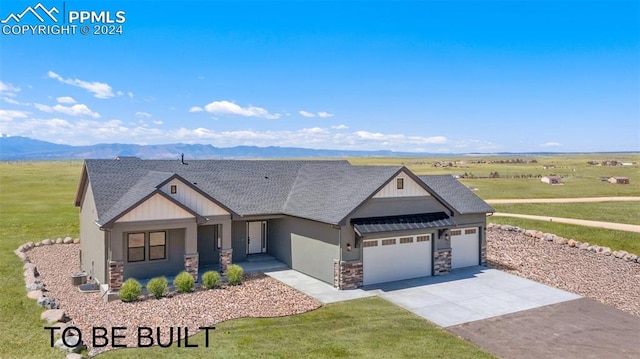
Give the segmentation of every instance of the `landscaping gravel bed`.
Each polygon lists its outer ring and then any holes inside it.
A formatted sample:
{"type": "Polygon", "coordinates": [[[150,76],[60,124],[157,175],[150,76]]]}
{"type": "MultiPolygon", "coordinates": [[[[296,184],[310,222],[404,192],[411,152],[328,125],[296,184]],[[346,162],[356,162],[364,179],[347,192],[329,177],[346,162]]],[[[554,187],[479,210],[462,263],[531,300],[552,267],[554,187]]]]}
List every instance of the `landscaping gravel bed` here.
{"type": "Polygon", "coordinates": [[[488,228],[487,233],[487,261],[493,267],[526,278],[591,298],[635,315],[640,316],[640,264],[601,254],[528,236],[522,233],[494,228],[488,228]]]}
{"type": "MultiPolygon", "coordinates": [[[[111,349],[111,345],[103,348],[91,348],[92,327],[128,327],[119,332],[127,337],[118,343],[137,346],[137,327],[144,326],[155,328],[160,327],[163,343],[167,343],[169,327],[188,327],[190,335],[195,334],[199,327],[211,326],[222,321],[244,317],[272,317],[293,315],[316,309],[321,305],[318,301],[265,275],[259,274],[245,276],[244,284],[237,286],[229,286],[207,291],[202,290],[187,294],[179,294],[158,300],[151,298],[139,302],[127,303],[116,301],[105,303],[100,297],[100,293],[81,293],[71,284],[70,275],[77,272],[79,267],[79,244],[43,246],[31,249],[27,255],[35,265],[48,291],[47,295],[58,300],[61,307],[71,319],[70,324],[79,328],[91,354],[111,349]]],[[[178,335],[174,331],[174,339],[178,335]]]]}

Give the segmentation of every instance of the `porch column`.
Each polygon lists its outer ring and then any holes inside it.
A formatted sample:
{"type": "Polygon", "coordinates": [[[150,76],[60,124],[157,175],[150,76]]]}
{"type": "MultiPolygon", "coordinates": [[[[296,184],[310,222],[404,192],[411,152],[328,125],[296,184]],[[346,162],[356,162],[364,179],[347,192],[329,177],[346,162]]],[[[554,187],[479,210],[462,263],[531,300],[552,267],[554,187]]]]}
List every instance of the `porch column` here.
{"type": "Polygon", "coordinates": [[[448,274],[451,270],[451,248],[445,249],[436,250],[434,254],[434,276],[444,275],[448,274]]]}
{"type": "Polygon", "coordinates": [[[197,282],[198,278],[199,255],[197,249],[197,224],[194,220],[194,222],[187,225],[185,229],[185,248],[184,263],[185,271],[192,275],[197,282]]]}
{"type": "Polygon", "coordinates": [[[220,271],[222,274],[226,273],[227,268],[232,264],[232,234],[231,236],[232,228],[232,220],[228,220],[221,223],[219,229],[218,234],[220,237],[221,248],[219,250],[219,263],[220,271]]]}
{"type": "Polygon", "coordinates": [[[123,261],[109,260],[108,273],[109,289],[112,291],[117,291],[121,288],[123,281],[123,277],[124,263],[123,261]]]}

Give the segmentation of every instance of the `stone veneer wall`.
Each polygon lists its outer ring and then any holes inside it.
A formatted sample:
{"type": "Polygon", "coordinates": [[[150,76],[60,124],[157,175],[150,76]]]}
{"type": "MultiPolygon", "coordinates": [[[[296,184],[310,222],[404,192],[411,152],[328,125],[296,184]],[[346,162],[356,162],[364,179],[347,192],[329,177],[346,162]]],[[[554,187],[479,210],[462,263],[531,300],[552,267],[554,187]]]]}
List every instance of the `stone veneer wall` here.
{"type": "Polygon", "coordinates": [[[451,249],[443,249],[439,250],[436,250],[434,254],[434,276],[444,275],[448,274],[451,270],[451,249]]]}
{"type": "Polygon", "coordinates": [[[232,254],[233,250],[231,249],[226,249],[224,250],[220,250],[219,261],[220,271],[222,274],[226,273],[227,268],[232,264],[232,254]]]}
{"type": "Polygon", "coordinates": [[[363,266],[362,261],[342,261],[334,260],[334,287],[341,289],[353,289],[361,287],[363,284],[363,266]]]}
{"type": "Polygon", "coordinates": [[[199,280],[198,279],[199,261],[199,255],[200,254],[197,253],[193,254],[185,254],[184,257],[184,261],[185,271],[192,275],[195,281],[199,280]]]}
{"type": "Polygon", "coordinates": [[[124,261],[109,261],[109,271],[108,275],[109,279],[109,289],[112,291],[117,291],[121,288],[123,281],[124,261]]]}

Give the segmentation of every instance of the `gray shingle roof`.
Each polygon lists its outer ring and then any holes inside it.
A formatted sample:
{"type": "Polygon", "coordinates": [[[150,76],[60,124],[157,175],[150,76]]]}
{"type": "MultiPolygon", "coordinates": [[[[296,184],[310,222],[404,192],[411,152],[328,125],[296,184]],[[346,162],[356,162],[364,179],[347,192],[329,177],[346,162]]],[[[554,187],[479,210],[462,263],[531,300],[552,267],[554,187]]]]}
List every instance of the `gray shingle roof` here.
{"type": "MultiPolygon", "coordinates": [[[[337,225],[403,168],[399,166],[352,166],[346,161],[259,161],[237,160],[191,160],[187,166],[176,160],[138,160],[134,159],[110,160],[86,160],[85,165],[97,207],[98,224],[105,225],[156,191],[159,185],[177,175],[237,215],[241,216],[279,214],[285,214],[337,225]]],[[[481,213],[494,210],[451,176],[421,176],[424,183],[460,213],[481,213]]]]}
{"type": "Polygon", "coordinates": [[[453,207],[459,214],[488,213],[496,211],[484,201],[451,175],[420,175],[419,178],[439,197],[453,207]]]}

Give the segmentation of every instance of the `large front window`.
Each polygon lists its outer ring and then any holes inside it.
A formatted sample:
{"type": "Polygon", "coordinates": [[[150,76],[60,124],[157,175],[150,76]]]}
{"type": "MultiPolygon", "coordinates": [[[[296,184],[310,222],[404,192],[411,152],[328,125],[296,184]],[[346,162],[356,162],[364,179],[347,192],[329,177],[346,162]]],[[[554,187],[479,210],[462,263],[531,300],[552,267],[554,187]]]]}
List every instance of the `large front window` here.
{"type": "Polygon", "coordinates": [[[131,262],[145,261],[145,233],[129,233],[127,242],[128,250],[128,261],[131,262]]]}
{"type": "Polygon", "coordinates": [[[149,232],[149,259],[151,260],[166,259],[166,232],[149,232]]]}
{"type": "Polygon", "coordinates": [[[131,233],[127,234],[127,262],[141,262],[147,259],[150,261],[167,259],[167,240],[165,231],[157,231],[153,232],[147,232],[131,233]]]}

